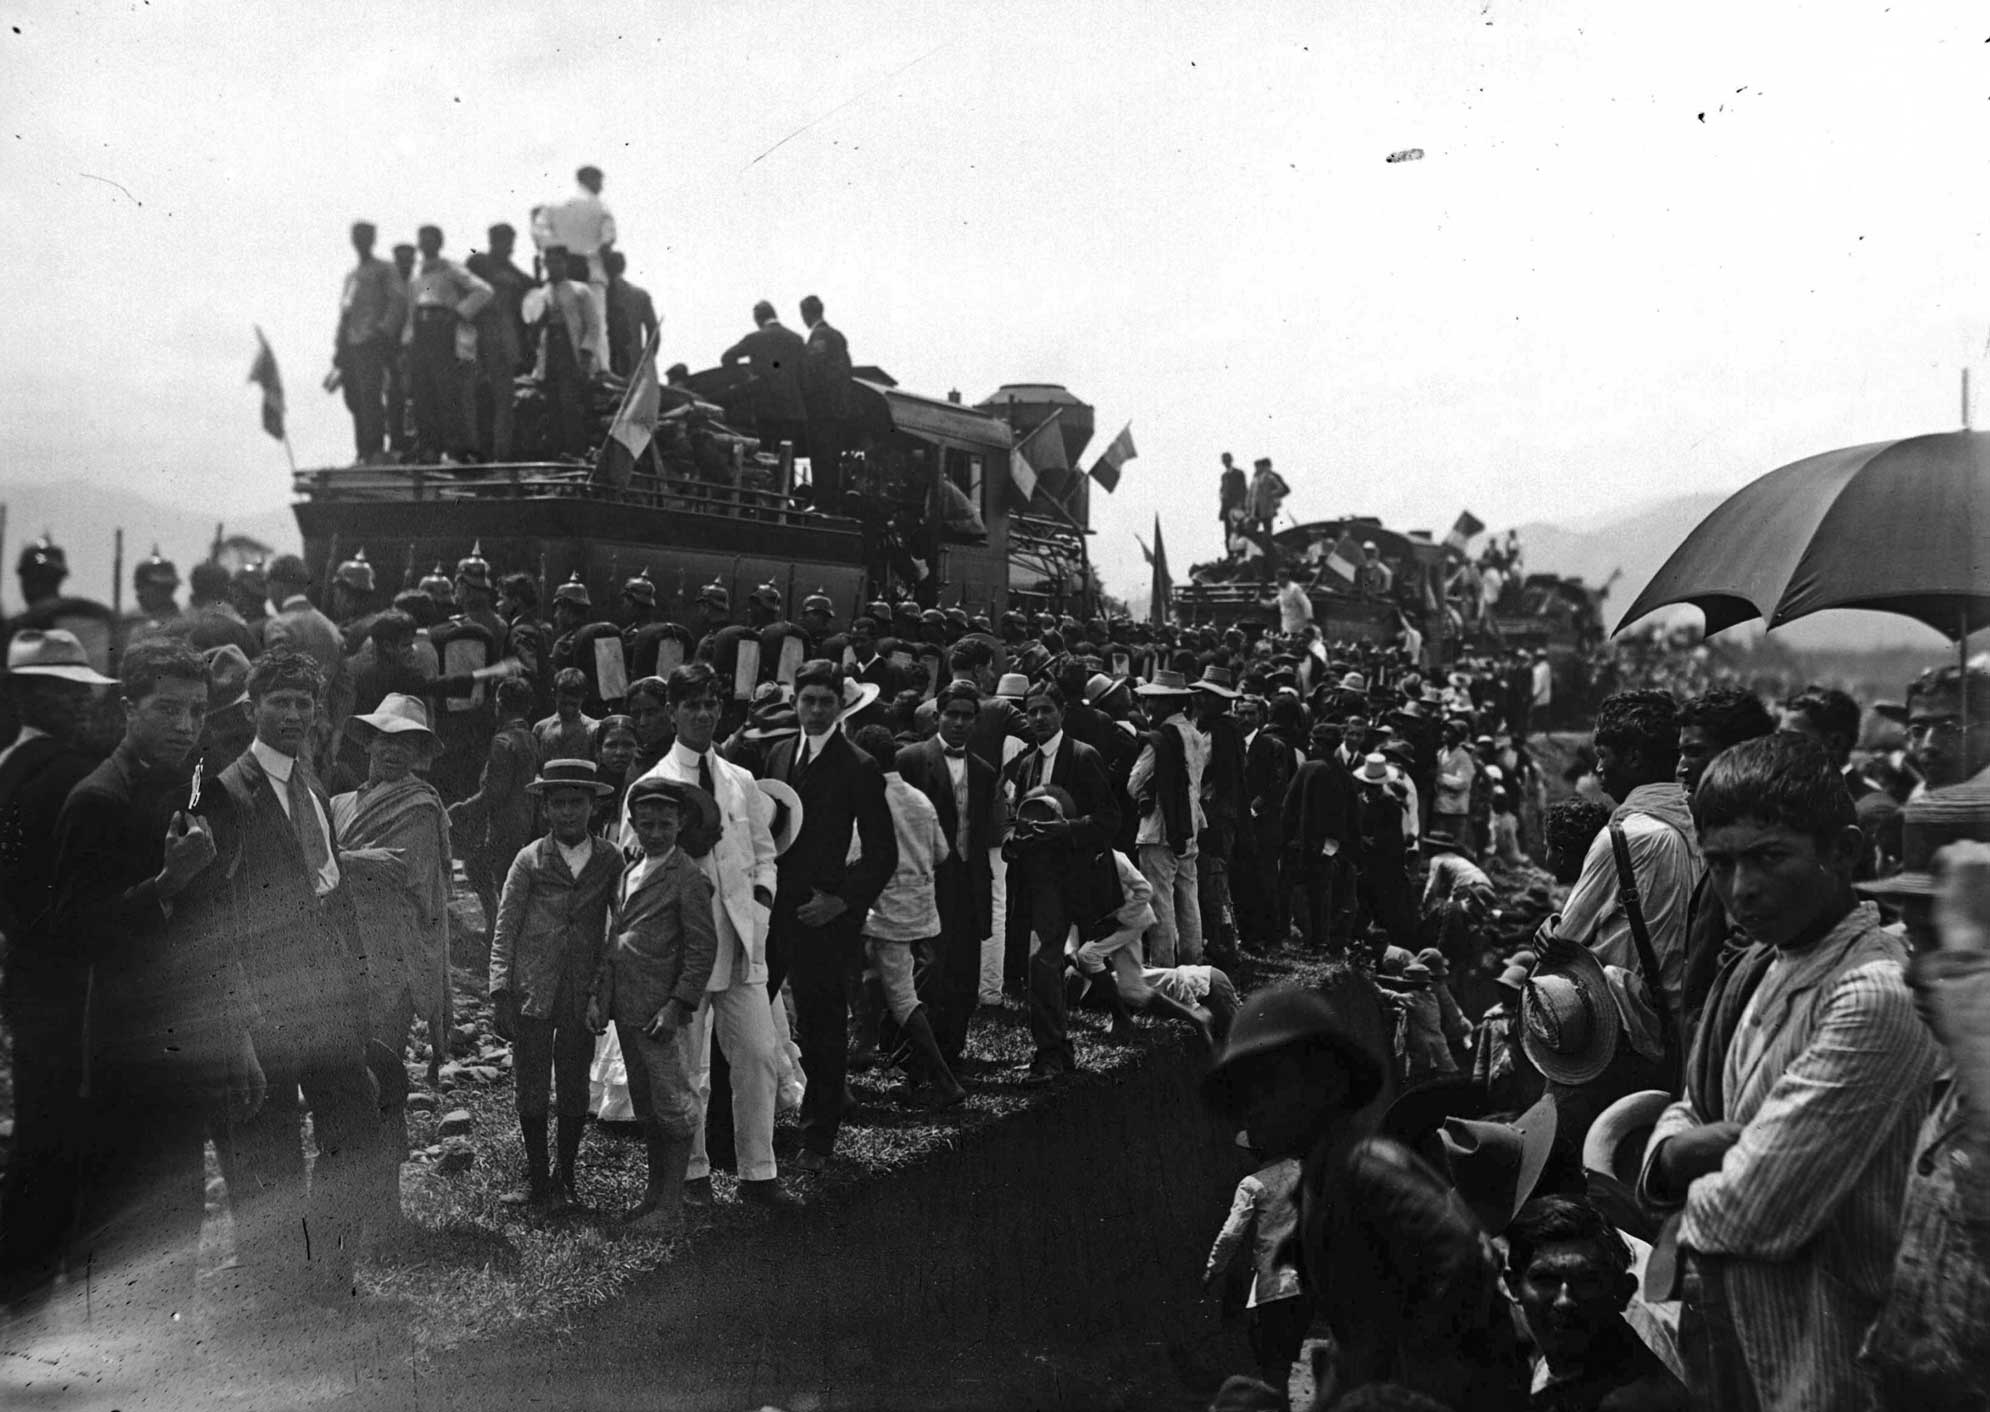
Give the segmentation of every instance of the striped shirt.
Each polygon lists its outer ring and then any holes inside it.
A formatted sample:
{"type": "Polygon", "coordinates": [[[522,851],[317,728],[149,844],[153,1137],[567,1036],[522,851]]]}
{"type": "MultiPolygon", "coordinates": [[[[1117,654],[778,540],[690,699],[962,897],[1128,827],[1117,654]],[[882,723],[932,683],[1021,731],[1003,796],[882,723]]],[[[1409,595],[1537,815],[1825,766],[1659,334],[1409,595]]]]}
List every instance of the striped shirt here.
{"type": "Polygon", "coordinates": [[[1727,1112],[1701,1115],[1686,1098],[1663,1114],[1647,1148],[1646,1167],[1660,1142],[1700,1123],[1730,1119],[1744,1128],[1718,1171],[1694,1180],[1687,1193],[1679,1243],[1710,1260],[1723,1283],[1750,1378],[1763,1412],[1865,1407],[1870,1393],[1855,1360],[1865,1331],[1879,1312],[1897,1246],[1903,1193],[1919,1127],[1926,1113],[1940,1054],[1918,1017],[1904,974],[1900,938],[1882,929],[1876,907],[1863,902],[1809,951],[1779,959],[1763,979],[1729,1047],[1724,1076],[1727,1112]]]}

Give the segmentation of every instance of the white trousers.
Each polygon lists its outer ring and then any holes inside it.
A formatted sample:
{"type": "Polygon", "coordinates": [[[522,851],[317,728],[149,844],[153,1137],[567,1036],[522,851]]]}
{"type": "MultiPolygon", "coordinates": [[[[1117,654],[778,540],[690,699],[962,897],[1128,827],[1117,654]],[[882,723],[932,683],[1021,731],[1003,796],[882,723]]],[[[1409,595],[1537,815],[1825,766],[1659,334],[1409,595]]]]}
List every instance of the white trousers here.
{"type": "Polygon", "coordinates": [[[989,850],[992,875],[992,933],[982,941],[980,955],[979,1001],[984,1004],[999,1005],[1002,999],[1005,961],[1006,890],[1006,863],[999,845],[989,850]]]}
{"type": "Polygon", "coordinates": [[[778,1075],[775,1032],[765,983],[740,981],[722,991],[708,992],[695,1018],[692,1049],[695,1059],[692,1082],[699,1112],[686,1179],[708,1177],[711,1169],[705,1142],[705,1116],[710,1097],[711,1046],[715,1029],[729,1063],[738,1178],[750,1181],[769,1180],[778,1176],[772,1146],[778,1075]]]}

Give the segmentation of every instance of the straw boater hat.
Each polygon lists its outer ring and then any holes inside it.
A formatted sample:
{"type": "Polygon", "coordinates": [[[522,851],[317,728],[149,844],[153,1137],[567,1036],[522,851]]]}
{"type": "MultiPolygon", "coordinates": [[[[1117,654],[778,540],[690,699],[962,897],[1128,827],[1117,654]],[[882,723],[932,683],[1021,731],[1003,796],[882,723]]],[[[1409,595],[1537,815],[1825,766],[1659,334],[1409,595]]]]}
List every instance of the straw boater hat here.
{"type": "Polygon", "coordinates": [[[1522,991],[1521,1019],[1522,1045],[1529,1060],[1551,1081],[1572,1085],[1587,1083],[1602,1074],[1614,1057],[1622,1024],[1616,999],[1600,962],[1587,948],[1576,945],[1561,949],[1561,955],[1538,962],[1522,991]]]}
{"type": "Polygon", "coordinates": [[[545,762],[536,778],[524,787],[529,793],[541,794],[556,788],[573,788],[586,790],[598,795],[609,795],[615,792],[613,786],[601,780],[593,762],[581,759],[555,759],[545,762]]]}
{"type": "Polygon", "coordinates": [[[354,721],[382,734],[392,735],[418,732],[431,748],[437,741],[429,724],[426,706],[418,697],[400,693],[390,693],[372,713],[352,717],[354,721]]]}
{"type": "Polygon", "coordinates": [[[755,780],[759,789],[774,804],[774,816],[770,824],[776,855],[784,854],[792,845],[802,828],[805,818],[804,806],[797,792],[787,782],[770,778],[755,780]]]}
{"type": "Polygon", "coordinates": [[[91,668],[86,651],[73,633],[60,629],[25,629],[15,635],[7,649],[7,675],[18,677],[42,677],[95,686],[115,685],[115,679],[104,676],[91,668]]]}
{"type": "Polygon", "coordinates": [[[1990,779],[1979,776],[1963,783],[1929,792],[1908,802],[1902,810],[1902,871],[1890,877],[1853,884],[1858,891],[1872,896],[1932,898],[1938,890],[1934,862],[1936,853],[1947,845],[1965,841],[1990,842],[1990,779]]]}

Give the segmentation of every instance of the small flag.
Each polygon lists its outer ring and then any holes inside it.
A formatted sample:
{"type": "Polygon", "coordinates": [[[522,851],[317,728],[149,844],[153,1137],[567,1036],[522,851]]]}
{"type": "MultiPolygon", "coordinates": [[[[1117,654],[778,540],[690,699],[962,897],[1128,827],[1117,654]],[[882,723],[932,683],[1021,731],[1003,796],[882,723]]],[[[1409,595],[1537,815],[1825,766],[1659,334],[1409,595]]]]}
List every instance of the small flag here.
{"type": "Polygon", "coordinates": [[[1150,622],[1158,624],[1169,620],[1173,584],[1168,569],[1161,527],[1157,513],[1154,525],[1154,544],[1151,552],[1146,551],[1146,545],[1142,546],[1152,567],[1150,591],[1150,622]]]}
{"type": "Polygon", "coordinates": [[[1011,450],[1010,481],[1020,493],[1025,503],[1035,496],[1037,476],[1024,454],[1020,444],[1011,450]]]}
{"type": "Polygon", "coordinates": [[[1021,494],[1025,504],[1035,496],[1040,472],[1052,470],[1069,470],[1069,464],[1059,426],[1061,408],[1020,439],[1012,450],[1011,465],[1011,482],[1021,494]]]}
{"type": "Polygon", "coordinates": [[[1362,548],[1350,533],[1344,532],[1340,539],[1327,554],[1324,567],[1350,583],[1355,581],[1357,569],[1363,557],[1362,548]]]}
{"type": "Polygon", "coordinates": [[[275,439],[284,440],[286,403],[281,378],[274,355],[261,329],[256,327],[259,348],[248,380],[259,385],[263,393],[261,416],[264,430],[275,439]]]}
{"type": "Polygon", "coordinates": [[[659,416],[660,386],[655,361],[656,348],[661,329],[653,330],[641,357],[631,376],[621,404],[609,428],[609,436],[622,444],[633,459],[639,459],[653,439],[659,416]]]}
{"type": "Polygon", "coordinates": [[[1446,546],[1461,553],[1465,551],[1471,538],[1485,530],[1485,525],[1468,511],[1461,513],[1444,542],[1446,546]]]}
{"type": "Polygon", "coordinates": [[[1123,465],[1138,456],[1131,436],[1129,422],[1116,436],[1090,470],[1089,474],[1109,493],[1113,491],[1119,482],[1123,465]]]}

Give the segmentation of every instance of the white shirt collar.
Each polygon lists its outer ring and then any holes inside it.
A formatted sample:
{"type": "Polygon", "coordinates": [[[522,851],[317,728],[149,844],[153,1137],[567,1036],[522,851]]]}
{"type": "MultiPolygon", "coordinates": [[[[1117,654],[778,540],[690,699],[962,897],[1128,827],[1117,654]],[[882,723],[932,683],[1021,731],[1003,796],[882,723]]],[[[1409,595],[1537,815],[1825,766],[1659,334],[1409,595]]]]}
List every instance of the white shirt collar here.
{"type": "Polygon", "coordinates": [[[1061,730],[1049,740],[1039,747],[1039,751],[1047,760],[1054,758],[1061,745],[1065,733],[1061,730]]]}
{"type": "Polygon", "coordinates": [[[694,769],[708,752],[694,751],[680,741],[673,740],[670,753],[672,758],[682,765],[694,769]]]}
{"type": "Polygon", "coordinates": [[[278,784],[287,785],[296,762],[294,757],[285,755],[256,738],[252,742],[250,749],[267,774],[278,784]]]}

